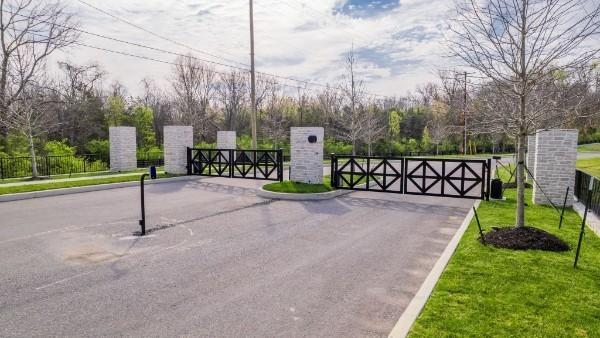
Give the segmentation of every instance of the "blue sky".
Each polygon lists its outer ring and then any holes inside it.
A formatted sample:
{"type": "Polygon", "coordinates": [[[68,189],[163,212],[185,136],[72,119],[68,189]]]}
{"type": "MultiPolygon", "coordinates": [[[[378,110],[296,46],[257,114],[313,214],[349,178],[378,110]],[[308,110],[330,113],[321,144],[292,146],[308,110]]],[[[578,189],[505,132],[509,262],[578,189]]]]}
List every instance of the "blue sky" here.
{"type": "Polygon", "coordinates": [[[380,15],[384,15],[390,12],[391,10],[400,6],[400,0],[349,0],[338,3],[334,8],[332,13],[336,14],[337,13],[355,18],[371,18],[380,15]]]}
{"type": "MultiPolygon", "coordinates": [[[[435,67],[440,66],[448,67],[449,60],[443,58],[443,42],[450,1],[444,0],[254,0],[255,16],[256,58],[257,70],[322,83],[334,83],[340,79],[344,56],[354,46],[359,62],[359,71],[369,91],[387,95],[402,95],[427,81],[435,79],[435,67]]],[[[197,56],[215,62],[249,64],[248,0],[188,0],[174,1],[152,0],[85,0],[96,6],[141,26],[207,53],[203,54],[159,39],[113,19],[74,0],[70,0],[70,10],[76,13],[83,29],[151,46],[183,53],[192,52],[197,56]]],[[[80,47],[54,56],[58,59],[67,59],[79,63],[98,62],[109,74],[108,82],[118,80],[127,86],[133,94],[137,94],[142,78],[152,78],[160,85],[167,86],[171,71],[170,66],[80,47]]],[[[84,35],[84,43],[173,62],[175,57],[84,35]]],[[[218,70],[228,69],[221,66],[214,66],[218,70]]]]}

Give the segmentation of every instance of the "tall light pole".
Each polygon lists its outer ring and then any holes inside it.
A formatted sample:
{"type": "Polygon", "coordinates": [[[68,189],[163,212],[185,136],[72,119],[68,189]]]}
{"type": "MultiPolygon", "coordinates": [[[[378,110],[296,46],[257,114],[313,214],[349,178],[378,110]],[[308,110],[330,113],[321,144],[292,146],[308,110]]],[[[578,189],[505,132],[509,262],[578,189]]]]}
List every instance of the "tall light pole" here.
{"type": "Polygon", "coordinates": [[[251,50],[250,54],[251,60],[251,122],[252,144],[252,149],[257,149],[257,114],[256,99],[255,74],[254,51],[254,35],[253,12],[253,0],[249,0],[250,32],[250,44],[251,50]]]}
{"type": "Polygon", "coordinates": [[[465,70],[464,75],[464,95],[463,100],[464,98],[463,105],[463,113],[464,133],[464,146],[463,148],[465,156],[467,153],[467,119],[466,115],[467,105],[467,88],[468,74],[465,70]]]}

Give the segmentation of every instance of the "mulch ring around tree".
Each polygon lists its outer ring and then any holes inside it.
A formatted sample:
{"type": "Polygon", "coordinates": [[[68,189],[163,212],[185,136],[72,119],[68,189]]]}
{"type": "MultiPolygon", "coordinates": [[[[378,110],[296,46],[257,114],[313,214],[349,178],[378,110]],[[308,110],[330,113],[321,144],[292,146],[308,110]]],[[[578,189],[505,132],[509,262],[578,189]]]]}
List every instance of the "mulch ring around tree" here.
{"type": "Polygon", "coordinates": [[[492,231],[484,234],[485,243],[500,248],[504,248],[516,250],[538,250],[559,252],[570,250],[570,246],[562,240],[554,235],[540,229],[531,227],[508,227],[504,228],[492,227],[492,231]]]}

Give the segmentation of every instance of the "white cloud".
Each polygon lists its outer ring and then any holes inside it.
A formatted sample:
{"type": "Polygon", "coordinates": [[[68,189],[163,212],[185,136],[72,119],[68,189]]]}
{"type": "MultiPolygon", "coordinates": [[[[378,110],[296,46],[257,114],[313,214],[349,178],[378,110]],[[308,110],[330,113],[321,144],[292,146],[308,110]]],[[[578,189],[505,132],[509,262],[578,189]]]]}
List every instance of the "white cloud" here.
{"type": "MultiPolygon", "coordinates": [[[[355,18],[333,13],[332,9],[342,3],[338,0],[305,0],[293,1],[255,0],[256,59],[258,70],[323,83],[334,81],[341,76],[343,57],[353,45],[360,57],[361,71],[365,77],[368,90],[386,95],[401,95],[432,78],[432,65],[442,65],[448,61],[441,59],[444,25],[449,2],[444,0],[401,0],[400,6],[370,18],[355,18]]],[[[85,0],[100,8],[159,34],[195,48],[228,59],[226,61],[193,51],[196,56],[220,62],[236,61],[245,64],[249,64],[248,0],[217,1],[211,0],[160,1],[156,0],[85,0]]],[[[68,59],[77,63],[98,62],[109,74],[109,81],[118,80],[127,86],[133,94],[138,92],[140,79],[149,77],[166,87],[171,66],[81,47],[77,47],[65,53],[56,54],[55,59],[68,59]]],[[[186,48],[164,41],[72,0],[71,9],[77,13],[82,29],[146,45],[187,54],[186,48]]],[[[173,62],[175,57],[171,55],[155,52],[102,39],[83,35],[83,43],[173,62]]],[[[218,65],[216,69],[227,69],[218,65]]]]}

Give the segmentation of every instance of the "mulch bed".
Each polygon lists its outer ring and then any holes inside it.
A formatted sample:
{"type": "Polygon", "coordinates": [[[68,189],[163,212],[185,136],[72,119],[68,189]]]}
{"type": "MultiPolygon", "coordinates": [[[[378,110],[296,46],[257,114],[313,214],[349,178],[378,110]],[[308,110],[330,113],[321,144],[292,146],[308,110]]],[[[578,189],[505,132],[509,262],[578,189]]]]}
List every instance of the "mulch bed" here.
{"type": "Polygon", "coordinates": [[[540,250],[557,252],[570,250],[569,245],[559,238],[554,235],[540,229],[531,227],[522,227],[518,228],[514,227],[502,228],[493,227],[491,232],[484,234],[485,243],[490,244],[496,247],[517,250],[540,250]]]}

